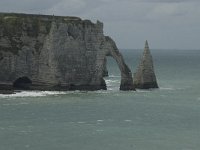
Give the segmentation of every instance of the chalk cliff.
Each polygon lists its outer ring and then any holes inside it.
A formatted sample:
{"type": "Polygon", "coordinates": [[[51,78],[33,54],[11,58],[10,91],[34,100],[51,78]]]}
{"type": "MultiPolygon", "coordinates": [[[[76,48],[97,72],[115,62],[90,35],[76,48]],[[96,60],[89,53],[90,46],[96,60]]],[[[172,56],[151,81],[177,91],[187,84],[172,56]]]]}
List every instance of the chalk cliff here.
{"type": "Polygon", "coordinates": [[[139,89],[145,89],[154,88],[158,88],[158,86],[154,70],[153,61],[152,56],[149,49],[148,42],[146,41],[144,50],[143,55],[141,59],[140,63],[137,69],[136,73],[134,73],[134,86],[139,89]]]}
{"type": "Polygon", "coordinates": [[[131,71],[125,63],[114,41],[109,37],[103,35],[103,24],[99,21],[95,24],[88,20],[82,20],[77,17],[66,17],[42,15],[20,14],[0,13],[0,89],[9,88],[20,89],[43,90],[93,90],[106,89],[106,84],[103,78],[105,69],[105,60],[108,55],[113,57],[116,61],[121,71],[121,81],[120,90],[134,90],[132,75],[131,71]]]}

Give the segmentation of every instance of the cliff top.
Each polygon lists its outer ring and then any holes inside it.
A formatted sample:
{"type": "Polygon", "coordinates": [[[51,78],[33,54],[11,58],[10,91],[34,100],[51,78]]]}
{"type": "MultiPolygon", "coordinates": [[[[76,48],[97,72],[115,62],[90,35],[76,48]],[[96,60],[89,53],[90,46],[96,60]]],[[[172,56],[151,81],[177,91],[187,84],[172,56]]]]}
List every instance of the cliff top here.
{"type": "MultiPolygon", "coordinates": [[[[33,14],[17,13],[8,13],[0,12],[0,20],[5,19],[38,19],[42,21],[51,21],[55,20],[59,22],[65,22],[63,23],[71,22],[75,22],[79,23],[82,22],[92,25],[94,25],[94,23],[93,23],[89,20],[82,20],[81,18],[73,16],[59,16],[49,15],[37,14],[33,14]]],[[[98,21],[97,22],[98,24],[98,21]]]]}
{"type": "MultiPolygon", "coordinates": [[[[97,23],[93,23],[89,20],[82,20],[82,19],[78,17],[68,16],[59,16],[49,15],[33,14],[13,13],[1,13],[0,11],[0,51],[8,51],[13,53],[16,54],[21,50],[24,45],[24,43],[22,40],[24,35],[37,39],[39,34],[48,35],[52,26],[52,22],[56,23],[57,27],[61,24],[68,24],[74,26],[82,26],[83,28],[92,27],[103,31],[103,23],[97,21],[97,23]]],[[[76,34],[74,30],[70,29],[69,33],[74,35],[76,34]]],[[[36,47],[39,47],[38,43],[37,45],[36,43],[36,47]]]]}

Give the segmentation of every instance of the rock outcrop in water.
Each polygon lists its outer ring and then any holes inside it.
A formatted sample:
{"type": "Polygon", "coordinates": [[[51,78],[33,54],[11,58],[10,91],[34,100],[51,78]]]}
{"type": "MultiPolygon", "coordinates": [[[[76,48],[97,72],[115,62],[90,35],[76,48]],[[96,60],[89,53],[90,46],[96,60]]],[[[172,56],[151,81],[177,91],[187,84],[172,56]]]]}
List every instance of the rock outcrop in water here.
{"type": "Polygon", "coordinates": [[[134,73],[134,86],[139,89],[145,89],[154,88],[158,88],[158,86],[155,74],[153,65],[153,61],[152,56],[149,49],[148,42],[146,41],[144,50],[142,58],[140,63],[137,69],[136,73],[134,73]]]}
{"type": "Polygon", "coordinates": [[[105,60],[108,55],[113,57],[116,61],[121,71],[121,81],[120,90],[134,90],[132,75],[130,70],[124,61],[114,41],[109,37],[104,36],[103,31],[103,24],[99,21],[95,24],[88,20],[82,20],[77,17],[65,17],[55,16],[23,14],[18,14],[0,13],[0,86],[0,90],[9,89],[52,90],[93,90],[106,89],[106,84],[103,78],[105,69],[105,60]]]}

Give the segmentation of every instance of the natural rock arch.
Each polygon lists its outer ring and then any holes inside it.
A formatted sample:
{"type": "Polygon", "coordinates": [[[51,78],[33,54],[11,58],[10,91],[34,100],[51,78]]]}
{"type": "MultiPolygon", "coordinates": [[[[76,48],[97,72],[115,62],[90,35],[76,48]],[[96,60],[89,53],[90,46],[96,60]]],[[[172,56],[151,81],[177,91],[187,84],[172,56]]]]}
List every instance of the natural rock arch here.
{"type": "Polygon", "coordinates": [[[22,77],[20,77],[13,82],[13,85],[14,89],[26,90],[30,89],[30,87],[32,83],[32,82],[28,77],[24,76],[22,77]]]}
{"type": "Polygon", "coordinates": [[[105,37],[107,50],[106,52],[106,56],[111,56],[116,61],[121,73],[121,77],[120,90],[135,90],[135,88],[133,84],[133,80],[131,71],[127,65],[126,65],[122,55],[121,54],[118,49],[115,43],[110,37],[107,36],[105,37]]]}

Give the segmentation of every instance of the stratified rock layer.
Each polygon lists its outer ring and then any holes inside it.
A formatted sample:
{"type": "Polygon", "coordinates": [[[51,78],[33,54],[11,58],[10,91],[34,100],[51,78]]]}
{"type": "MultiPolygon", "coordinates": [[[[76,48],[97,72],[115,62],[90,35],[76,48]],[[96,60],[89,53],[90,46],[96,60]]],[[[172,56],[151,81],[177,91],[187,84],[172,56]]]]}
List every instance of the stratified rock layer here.
{"type": "Polygon", "coordinates": [[[121,81],[120,90],[134,90],[133,81],[130,69],[128,67],[124,62],[122,55],[119,52],[114,42],[111,38],[103,36],[103,24],[99,21],[95,24],[88,20],[82,20],[76,17],[64,17],[40,15],[14,14],[0,13],[0,89],[4,90],[4,88],[15,84],[14,88],[34,90],[93,90],[106,89],[106,85],[103,77],[105,69],[105,60],[108,55],[112,56],[116,61],[121,71],[121,81]]]}
{"type": "Polygon", "coordinates": [[[158,88],[158,86],[154,70],[153,61],[152,56],[149,49],[148,42],[146,41],[144,50],[142,58],[138,67],[136,73],[134,73],[134,86],[139,89],[145,89],[154,88],[158,88]]]}

